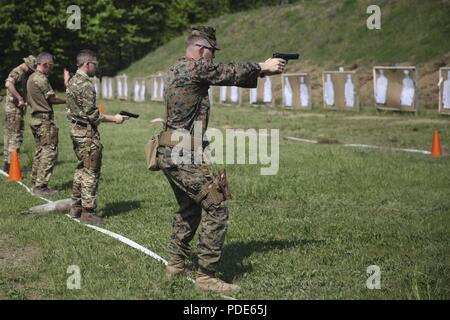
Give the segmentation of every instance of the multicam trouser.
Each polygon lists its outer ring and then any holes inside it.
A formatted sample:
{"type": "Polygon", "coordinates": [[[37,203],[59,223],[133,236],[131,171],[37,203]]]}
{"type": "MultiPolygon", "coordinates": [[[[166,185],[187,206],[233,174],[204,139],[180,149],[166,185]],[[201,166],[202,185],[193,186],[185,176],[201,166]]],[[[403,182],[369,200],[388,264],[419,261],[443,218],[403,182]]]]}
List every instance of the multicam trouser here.
{"type": "Polygon", "coordinates": [[[39,188],[48,186],[48,183],[51,176],[58,157],[58,129],[55,124],[51,115],[44,114],[39,118],[32,116],[30,125],[35,141],[35,152],[32,167],[31,182],[35,187],[39,188]]]}
{"type": "Polygon", "coordinates": [[[208,197],[198,197],[213,181],[214,177],[208,165],[204,164],[199,165],[193,164],[174,165],[170,158],[171,154],[172,148],[168,147],[158,147],[158,165],[167,178],[173,190],[179,206],[173,218],[172,233],[169,245],[169,252],[171,255],[178,256],[185,258],[189,256],[190,252],[190,242],[193,238],[197,229],[201,221],[201,229],[197,248],[198,252],[198,260],[200,271],[206,273],[214,273],[220,259],[227,229],[229,213],[227,204],[225,199],[214,201],[207,200],[208,197]],[[202,208],[207,212],[202,219],[202,208]]]}
{"type": "Polygon", "coordinates": [[[3,148],[4,162],[10,163],[10,153],[14,150],[19,150],[23,142],[24,130],[24,123],[25,109],[17,106],[6,98],[5,111],[4,138],[4,144],[3,148]]]}
{"type": "Polygon", "coordinates": [[[79,211],[83,209],[89,211],[95,211],[97,204],[97,197],[99,180],[101,171],[102,151],[103,147],[100,141],[100,136],[98,130],[89,126],[84,127],[77,124],[71,124],[71,137],[73,144],[73,148],[78,161],[74,176],[72,196],[72,211],[79,211]]]}

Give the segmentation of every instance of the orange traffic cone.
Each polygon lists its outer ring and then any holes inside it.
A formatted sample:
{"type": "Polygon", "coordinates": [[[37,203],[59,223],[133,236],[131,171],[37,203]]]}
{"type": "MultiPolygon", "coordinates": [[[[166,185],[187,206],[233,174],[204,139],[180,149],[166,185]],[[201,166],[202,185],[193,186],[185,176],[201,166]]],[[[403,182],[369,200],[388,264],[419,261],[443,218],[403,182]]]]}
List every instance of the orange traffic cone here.
{"type": "Polygon", "coordinates": [[[104,113],[105,112],[105,108],[103,104],[100,104],[98,108],[100,113],[104,113]]]}
{"type": "Polygon", "coordinates": [[[21,181],[22,175],[21,176],[21,171],[19,157],[16,149],[11,152],[10,168],[9,171],[8,181],[10,182],[21,181]]]}
{"type": "Polygon", "coordinates": [[[433,138],[431,155],[434,157],[438,157],[442,156],[441,143],[440,144],[439,134],[437,130],[435,130],[434,133],[433,138]]]}

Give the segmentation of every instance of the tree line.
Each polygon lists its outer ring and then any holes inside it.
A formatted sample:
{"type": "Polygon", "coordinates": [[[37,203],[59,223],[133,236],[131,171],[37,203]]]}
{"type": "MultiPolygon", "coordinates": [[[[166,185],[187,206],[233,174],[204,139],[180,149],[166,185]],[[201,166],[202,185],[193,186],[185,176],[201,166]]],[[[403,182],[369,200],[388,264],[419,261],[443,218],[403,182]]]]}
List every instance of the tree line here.
{"type": "MultiPolygon", "coordinates": [[[[48,51],[56,56],[55,71],[62,71],[62,67],[68,67],[73,72],[76,68],[74,59],[78,50],[82,48],[92,49],[98,53],[99,67],[99,74],[110,76],[185,31],[190,24],[201,23],[223,14],[246,10],[268,5],[286,4],[287,0],[251,0],[247,1],[227,0],[135,0],[129,1],[107,0],[79,0],[71,2],[60,0],[52,0],[42,1],[34,0],[16,1],[0,0],[0,49],[1,55],[0,73],[4,80],[9,71],[20,63],[23,57],[43,51],[48,51]],[[80,29],[67,29],[67,22],[72,16],[66,10],[71,4],[80,8],[80,29]]],[[[52,76],[56,88],[61,89],[62,83],[62,72],[55,72],[52,76]]]]}

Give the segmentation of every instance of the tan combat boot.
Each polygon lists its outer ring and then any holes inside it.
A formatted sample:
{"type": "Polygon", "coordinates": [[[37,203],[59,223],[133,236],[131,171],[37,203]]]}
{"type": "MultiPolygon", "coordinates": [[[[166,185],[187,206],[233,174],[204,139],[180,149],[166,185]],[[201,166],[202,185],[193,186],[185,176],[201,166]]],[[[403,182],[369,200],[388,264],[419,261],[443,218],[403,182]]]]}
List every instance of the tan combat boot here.
{"type": "Polygon", "coordinates": [[[231,284],[227,283],[222,280],[211,275],[206,274],[198,271],[195,284],[197,289],[204,291],[214,292],[220,294],[230,294],[237,293],[240,289],[239,285],[231,284]]]}
{"type": "Polygon", "coordinates": [[[83,209],[82,214],[81,212],[80,222],[84,224],[88,224],[95,225],[104,224],[106,221],[106,219],[98,216],[92,211],[83,209]]]}
{"type": "Polygon", "coordinates": [[[77,207],[71,207],[69,214],[69,217],[74,219],[78,219],[80,218],[82,213],[82,209],[77,207]]]}
{"type": "Polygon", "coordinates": [[[32,193],[39,196],[48,196],[57,194],[58,192],[57,190],[50,188],[47,186],[43,186],[41,187],[33,187],[31,190],[32,193]]]}
{"type": "Polygon", "coordinates": [[[178,256],[171,256],[166,267],[166,278],[170,280],[171,279],[177,276],[180,276],[186,274],[187,268],[186,270],[185,262],[183,258],[178,256]]]}

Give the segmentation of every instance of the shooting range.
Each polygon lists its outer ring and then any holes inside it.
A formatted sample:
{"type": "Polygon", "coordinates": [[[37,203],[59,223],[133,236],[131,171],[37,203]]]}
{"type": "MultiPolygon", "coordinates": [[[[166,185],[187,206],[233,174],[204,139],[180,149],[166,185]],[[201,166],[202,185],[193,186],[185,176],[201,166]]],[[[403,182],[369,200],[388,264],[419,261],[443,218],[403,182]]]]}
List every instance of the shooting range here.
{"type": "Polygon", "coordinates": [[[117,98],[122,100],[126,100],[129,99],[128,77],[124,74],[123,75],[117,76],[116,75],[117,93],[117,98]]]}
{"type": "Polygon", "coordinates": [[[112,99],[114,98],[113,85],[113,78],[107,77],[102,77],[102,83],[101,81],[102,89],[102,98],[107,99],[112,99]]]}
{"type": "Polygon", "coordinates": [[[101,94],[100,89],[101,87],[100,80],[96,77],[95,76],[91,78],[91,80],[94,85],[95,90],[96,94],[96,97],[100,97],[100,92],[101,94]]]}
{"type": "Polygon", "coordinates": [[[213,86],[209,86],[211,87],[208,90],[208,95],[210,103],[210,107],[212,107],[214,102],[214,91],[213,86]]]}
{"type": "Polygon", "coordinates": [[[418,78],[416,67],[412,66],[402,67],[404,66],[376,66],[373,68],[374,94],[377,109],[382,110],[402,111],[411,112],[418,112],[417,98],[418,94],[416,85],[418,78]]]}
{"type": "MultiPolygon", "coordinates": [[[[330,300],[349,301],[450,300],[450,0],[232,1],[110,1],[91,2],[45,1],[5,1],[0,11],[2,35],[0,130],[3,134],[0,167],[0,301],[53,300],[119,301],[112,306],[95,308],[101,312],[111,310],[123,300],[150,300],[147,312],[170,319],[227,318],[275,319],[304,310],[305,301],[330,300]]],[[[310,307],[315,315],[330,308],[316,307],[316,302],[310,307]]],[[[12,313],[22,310],[12,303],[12,313]]]]}
{"type": "Polygon", "coordinates": [[[359,101],[357,93],[357,83],[358,83],[356,75],[354,71],[326,71],[322,73],[323,89],[323,105],[325,109],[338,110],[348,110],[359,111],[359,101]]]}
{"type": "Polygon", "coordinates": [[[137,77],[139,78],[135,78],[133,82],[134,83],[133,98],[134,101],[139,102],[145,101],[146,95],[146,82],[145,78],[141,77],[137,77]]]}
{"type": "Polygon", "coordinates": [[[164,77],[160,74],[156,75],[152,75],[148,77],[147,78],[147,90],[148,88],[150,95],[151,93],[151,100],[154,101],[163,101],[164,99],[164,77]]]}
{"type": "Polygon", "coordinates": [[[217,87],[219,92],[219,101],[221,104],[234,105],[241,105],[242,101],[242,93],[243,89],[235,86],[219,86],[221,87],[217,87]]]}
{"type": "Polygon", "coordinates": [[[283,102],[283,106],[287,109],[311,109],[312,105],[311,92],[311,87],[310,78],[307,73],[292,73],[290,74],[282,74],[281,77],[282,86],[283,102]]]}
{"type": "Polygon", "coordinates": [[[249,89],[249,101],[252,106],[259,106],[264,105],[273,107],[275,106],[274,87],[274,82],[275,76],[266,76],[263,78],[258,78],[257,88],[253,88],[249,89]]]}
{"type": "Polygon", "coordinates": [[[439,113],[442,114],[450,115],[450,67],[445,67],[447,68],[441,68],[439,71],[439,113]]]}

